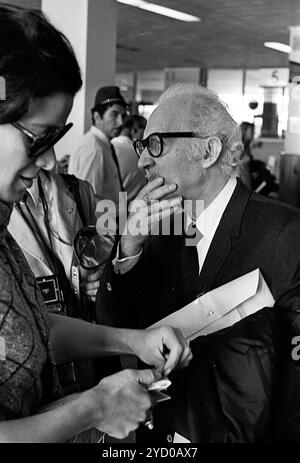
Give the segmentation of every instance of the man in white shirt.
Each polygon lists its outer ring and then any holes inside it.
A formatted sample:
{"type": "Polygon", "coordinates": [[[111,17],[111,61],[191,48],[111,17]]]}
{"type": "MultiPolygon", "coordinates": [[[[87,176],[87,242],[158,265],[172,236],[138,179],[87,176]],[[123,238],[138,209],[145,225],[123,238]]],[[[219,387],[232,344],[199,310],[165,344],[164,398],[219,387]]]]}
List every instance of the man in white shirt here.
{"type": "Polygon", "coordinates": [[[111,143],[111,139],[119,135],[122,128],[127,105],[117,86],[107,86],[99,89],[96,95],[94,107],[92,109],[92,118],[93,124],[90,130],[82,137],[77,150],[70,158],[68,172],[83,180],[87,180],[92,186],[95,193],[96,201],[105,199],[112,200],[117,206],[119,201],[119,193],[123,191],[123,188],[120,170],[114,149],[111,143]]]}
{"type": "MultiPolygon", "coordinates": [[[[189,84],[171,86],[162,96],[148,121],[143,140],[135,141],[134,146],[139,158],[139,167],[144,169],[148,182],[132,204],[133,208],[119,243],[103,275],[96,301],[98,321],[115,326],[146,327],[189,304],[200,296],[258,268],[271,290],[275,303],[274,307],[263,307],[230,327],[208,335],[199,337],[191,342],[194,359],[184,374],[172,376],[171,401],[165,402],[154,414],[154,432],[142,440],[171,442],[174,431],[193,442],[256,442],[272,439],[277,440],[282,436],[300,435],[298,427],[300,402],[296,392],[300,390],[300,373],[293,363],[288,347],[292,345],[292,337],[300,333],[300,211],[252,192],[233,176],[241,161],[242,146],[239,128],[215,94],[200,86],[189,84]],[[167,217],[172,217],[170,230],[164,233],[167,217]],[[160,235],[153,232],[162,220],[160,235]],[[281,333],[285,326],[290,335],[281,333]],[[282,351],[283,355],[278,358],[275,353],[282,351]],[[184,227],[179,227],[186,216],[184,227]],[[191,236],[192,227],[195,237],[191,236]]],[[[211,315],[216,310],[212,300],[211,315]]]]}
{"type": "Polygon", "coordinates": [[[127,191],[127,199],[129,204],[134,199],[142,188],[146,183],[146,178],[144,172],[138,168],[138,158],[133,147],[133,142],[135,138],[135,134],[139,132],[139,138],[141,138],[147,122],[144,117],[137,115],[132,115],[125,118],[121,134],[117,137],[112,139],[112,144],[114,145],[120,169],[124,191],[127,191]]]}

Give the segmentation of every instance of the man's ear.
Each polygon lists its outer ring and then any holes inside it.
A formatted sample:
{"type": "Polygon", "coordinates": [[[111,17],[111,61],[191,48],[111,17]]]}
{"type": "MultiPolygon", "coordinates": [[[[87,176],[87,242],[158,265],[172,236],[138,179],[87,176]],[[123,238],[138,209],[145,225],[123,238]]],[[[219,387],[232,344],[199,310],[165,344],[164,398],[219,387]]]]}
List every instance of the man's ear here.
{"type": "Polygon", "coordinates": [[[102,120],[102,119],[98,111],[94,111],[93,114],[93,115],[95,122],[98,122],[102,120]]]}
{"type": "Polygon", "coordinates": [[[219,157],[222,150],[222,144],[219,138],[214,136],[208,139],[206,152],[203,158],[202,164],[203,168],[207,168],[213,166],[217,161],[219,157]]]}

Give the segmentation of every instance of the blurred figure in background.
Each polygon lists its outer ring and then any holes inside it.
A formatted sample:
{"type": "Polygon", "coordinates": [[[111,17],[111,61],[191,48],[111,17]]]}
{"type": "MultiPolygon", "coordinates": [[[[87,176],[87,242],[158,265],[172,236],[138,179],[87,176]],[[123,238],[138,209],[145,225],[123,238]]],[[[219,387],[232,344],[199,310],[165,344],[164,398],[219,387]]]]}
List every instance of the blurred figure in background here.
{"type": "Polygon", "coordinates": [[[248,160],[252,159],[253,157],[251,151],[251,144],[254,138],[254,124],[252,123],[246,122],[242,122],[240,125],[241,134],[242,136],[242,140],[244,147],[244,154],[248,160]]]}
{"type": "Polygon", "coordinates": [[[240,125],[242,140],[244,146],[244,150],[242,156],[242,163],[239,168],[239,172],[238,176],[244,184],[246,186],[250,189],[252,189],[252,185],[250,169],[250,163],[253,158],[251,151],[251,143],[253,139],[254,135],[254,124],[247,122],[242,122],[240,125]]]}
{"type": "Polygon", "coordinates": [[[242,157],[243,162],[239,169],[239,176],[243,183],[250,189],[265,196],[276,197],[278,190],[278,185],[275,177],[264,162],[258,159],[255,159],[252,154],[251,148],[253,144],[254,136],[254,124],[247,122],[242,122],[240,127],[244,149],[242,157]]]}
{"type": "Polygon", "coordinates": [[[143,133],[147,122],[144,117],[137,115],[130,116],[126,116],[124,120],[123,128],[120,135],[112,140],[116,153],[119,165],[124,190],[127,192],[128,203],[133,200],[146,183],[146,179],[144,173],[138,168],[137,163],[138,159],[133,147],[133,141],[138,138],[143,138],[143,133]]]}
{"type": "Polygon", "coordinates": [[[140,115],[134,115],[130,116],[133,122],[133,125],[131,133],[132,135],[131,139],[134,141],[136,139],[143,138],[143,135],[147,122],[146,118],[140,115]]]}

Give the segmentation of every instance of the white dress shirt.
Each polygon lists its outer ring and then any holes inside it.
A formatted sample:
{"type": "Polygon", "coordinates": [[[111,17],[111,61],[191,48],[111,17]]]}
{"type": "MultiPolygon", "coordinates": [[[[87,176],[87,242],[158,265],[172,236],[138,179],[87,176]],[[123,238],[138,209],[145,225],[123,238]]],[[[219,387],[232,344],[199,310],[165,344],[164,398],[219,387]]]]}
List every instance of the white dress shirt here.
{"type": "Polygon", "coordinates": [[[69,162],[68,172],[81,179],[86,180],[92,185],[97,201],[104,199],[113,201],[117,206],[119,202],[119,194],[122,190],[119,177],[118,169],[113,158],[111,144],[107,136],[100,130],[93,125],[90,130],[81,138],[77,151],[71,155],[69,162]]]}
{"type": "Polygon", "coordinates": [[[112,143],[114,146],[119,164],[123,187],[127,193],[127,197],[128,203],[132,201],[137,195],[140,190],[144,187],[146,183],[146,179],[145,175],[138,167],[138,158],[133,148],[133,143],[131,139],[127,136],[123,135],[119,135],[118,137],[112,139],[112,143]]]}
{"type": "MultiPolygon", "coordinates": [[[[235,189],[237,182],[236,177],[231,177],[224,187],[214,200],[203,211],[198,218],[195,223],[196,226],[203,236],[196,246],[197,248],[199,268],[199,273],[200,273],[212,241],[223,214],[228,204],[235,189]]],[[[192,219],[187,214],[187,227],[192,223],[192,219]]]]}

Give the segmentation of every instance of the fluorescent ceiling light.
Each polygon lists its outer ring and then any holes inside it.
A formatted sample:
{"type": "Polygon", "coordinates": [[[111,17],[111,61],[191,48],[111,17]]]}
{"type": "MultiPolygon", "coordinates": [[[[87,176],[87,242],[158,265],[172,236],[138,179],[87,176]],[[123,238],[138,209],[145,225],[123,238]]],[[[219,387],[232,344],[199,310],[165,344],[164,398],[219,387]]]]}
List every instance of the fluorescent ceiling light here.
{"type": "Polygon", "coordinates": [[[143,0],[116,0],[120,3],[146,10],[155,13],[169,17],[179,20],[187,22],[199,22],[202,20],[199,18],[191,15],[175,10],[158,5],[157,4],[149,3],[143,0]]]}
{"type": "Polygon", "coordinates": [[[290,54],[289,53],[291,52],[291,47],[288,45],[278,42],[264,42],[264,46],[279,51],[290,54]]]}

